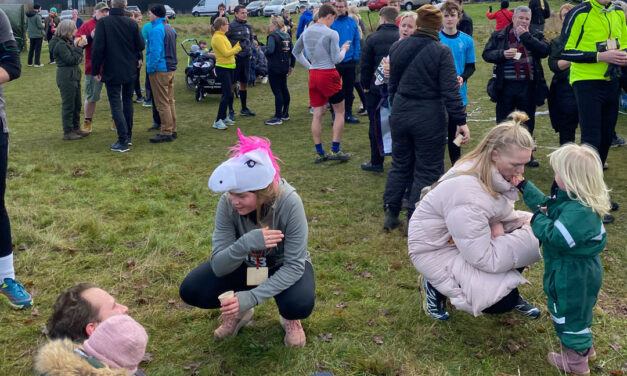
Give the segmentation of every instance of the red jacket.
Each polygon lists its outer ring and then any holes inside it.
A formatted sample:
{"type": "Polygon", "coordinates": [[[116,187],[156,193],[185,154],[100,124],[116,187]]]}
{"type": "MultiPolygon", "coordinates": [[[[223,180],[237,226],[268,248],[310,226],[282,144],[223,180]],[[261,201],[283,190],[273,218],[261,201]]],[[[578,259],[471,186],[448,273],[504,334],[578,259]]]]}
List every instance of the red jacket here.
{"type": "Polygon", "coordinates": [[[83,35],[86,35],[88,43],[84,48],[85,66],[85,75],[91,75],[92,49],[93,51],[93,39],[91,34],[93,30],[95,30],[97,22],[96,18],[91,18],[91,19],[83,23],[77,31],[76,35],[77,39],[83,35]]]}
{"type": "Polygon", "coordinates": [[[513,18],[513,13],[507,9],[502,9],[494,13],[487,12],[486,15],[489,19],[496,19],[496,26],[495,30],[498,31],[505,28],[512,22],[513,18]]]}

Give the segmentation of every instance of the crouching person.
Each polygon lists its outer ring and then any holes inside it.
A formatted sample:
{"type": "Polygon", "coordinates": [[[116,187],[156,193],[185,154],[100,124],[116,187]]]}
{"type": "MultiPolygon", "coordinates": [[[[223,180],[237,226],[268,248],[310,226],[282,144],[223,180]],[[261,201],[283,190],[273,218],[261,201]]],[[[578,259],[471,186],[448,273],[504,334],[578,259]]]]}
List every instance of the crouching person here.
{"type": "Polygon", "coordinates": [[[215,169],[209,180],[209,188],[217,192],[225,192],[220,199],[216,212],[211,258],[190,272],[180,286],[180,296],[186,303],[200,308],[221,310],[220,325],[213,333],[217,340],[236,335],[240,328],[252,319],[254,307],[273,297],[280,313],[280,322],[286,333],[284,342],[287,347],[304,347],[306,339],[300,320],[308,317],[313,310],[315,297],[315,284],[313,270],[307,246],[308,238],[308,226],[302,202],[295,189],[279,176],[280,170],[272,153],[269,140],[256,137],[244,137],[238,129],[239,143],[231,149],[233,156],[215,169]]]}

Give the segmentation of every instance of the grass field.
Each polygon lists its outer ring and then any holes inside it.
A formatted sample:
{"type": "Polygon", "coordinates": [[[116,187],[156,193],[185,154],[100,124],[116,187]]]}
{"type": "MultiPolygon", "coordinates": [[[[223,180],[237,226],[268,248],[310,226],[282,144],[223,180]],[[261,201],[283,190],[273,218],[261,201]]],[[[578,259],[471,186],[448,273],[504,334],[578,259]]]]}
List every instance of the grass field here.
{"type": "MultiPolygon", "coordinates": [[[[178,299],[178,287],[187,272],[210,257],[213,218],[219,195],[207,189],[207,180],[213,169],[225,158],[226,149],[236,141],[236,126],[222,132],[211,129],[220,97],[212,94],[198,104],[184,85],[184,56],[180,50],[175,92],[179,137],[173,144],[149,144],[150,110],[136,105],[132,151],[122,154],[109,152],[109,146],[115,139],[105,94],[98,105],[91,137],[70,143],[61,140],[60,100],[55,80],[55,65],[38,69],[27,67],[24,53],[22,78],[5,86],[11,135],[7,203],[13,229],[17,276],[35,298],[35,308],[17,312],[0,305],[0,375],[30,375],[33,353],[47,340],[41,331],[59,292],[80,281],[92,281],[112,293],[148,331],[150,360],[142,364],[149,375],[308,375],[324,369],[336,375],[558,375],[546,362],[547,351],[559,349],[551,322],[546,314],[534,322],[514,314],[475,317],[453,310],[448,322],[437,322],[421,313],[416,272],[407,255],[407,244],[402,231],[383,233],[382,193],[387,175],[361,172],[359,164],[369,158],[368,121],[345,127],[343,149],[354,154],[350,163],[314,165],[305,70],[299,65],[288,81],[292,96],[291,120],[276,128],[262,124],[273,113],[273,97],[267,84],[249,89],[249,107],[258,113],[255,118],[236,118],[243,133],[272,139],[274,152],[282,161],[282,175],[300,192],[309,221],[309,245],[316,277],[316,309],[303,324],[309,341],[304,349],[285,349],[276,306],[271,301],[257,307],[254,326],[243,329],[237,337],[217,344],[212,338],[219,313],[188,307],[178,299]]],[[[627,371],[627,305],[626,240],[622,237],[627,231],[627,147],[610,150],[606,179],[622,209],[615,213],[616,223],[607,226],[609,248],[602,256],[605,270],[604,283],[596,311],[594,331],[599,357],[592,374],[617,375],[627,371]]],[[[464,6],[475,22],[477,70],[469,82],[469,123],[472,141],[462,150],[467,151],[494,125],[494,107],[484,91],[491,67],[480,56],[494,23],[484,18],[488,3],[464,6]]],[[[553,179],[546,156],[559,142],[545,114],[537,117],[536,135],[540,168],[526,171],[526,176],[547,192],[553,179]]],[[[189,37],[209,39],[209,18],[179,17],[171,22],[182,40],[189,37]]],[[[542,263],[537,263],[525,275],[532,283],[521,288],[523,296],[545,310],[545,298],[541,287],[542,263]]],[[[264,34],[268,18],[251,19],[256,31],[264,34]]],[[[627,135],[627,115],[619,115],[617,133],[627,135]]],[[[331,127],[324,125],[325,148],[330,146],[331,127]]],[[[378,15],[369,15],[374,25],[378,15]]],[[[45,47],[42,61],[48,62],[45,47]]]]}

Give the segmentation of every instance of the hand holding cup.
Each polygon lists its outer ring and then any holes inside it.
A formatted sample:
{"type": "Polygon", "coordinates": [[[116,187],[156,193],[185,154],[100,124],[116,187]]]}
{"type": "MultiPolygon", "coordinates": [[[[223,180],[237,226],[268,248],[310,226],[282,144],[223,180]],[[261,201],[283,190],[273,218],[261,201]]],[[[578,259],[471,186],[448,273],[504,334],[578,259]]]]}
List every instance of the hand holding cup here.
{"type": "Polygon", "coordinates": [[[220,310],[224,316],[229,316],[236,315],[239,311],[239,302],[237,296],[233,290],[224,293],[218,296],[219,301],[220,299],[221,306],[220,310]]]}

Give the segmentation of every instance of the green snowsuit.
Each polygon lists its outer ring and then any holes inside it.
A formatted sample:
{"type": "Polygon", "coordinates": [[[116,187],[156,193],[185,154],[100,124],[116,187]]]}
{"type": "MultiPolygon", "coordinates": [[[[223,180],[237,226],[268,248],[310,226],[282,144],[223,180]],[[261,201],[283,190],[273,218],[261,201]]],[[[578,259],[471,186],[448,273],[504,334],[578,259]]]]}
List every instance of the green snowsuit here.
{"type": "Polygon", "coordinates": [[[607,236],[600,216],[576,200],[569,198],[567,192],[558,189],[554,197],[545,196],[532,182],[528,181],[523,192],[524,201],[535,213],[531,225],[535,236],[541,241],[545,263],[545,273],[543,279],[543,288],[548,298],[548,307],[558,336],[564,346],[580,352],[594,345],[590,328],[592,324],[592,309],[596,303],[602,280],[603,270],[601,260],[599,255],[605,247],[607,236]],[[546,211],[541,208],[546,206],[546,211]]]}

